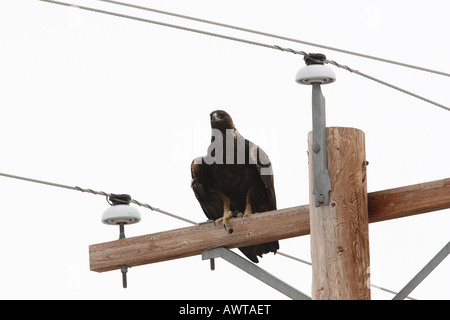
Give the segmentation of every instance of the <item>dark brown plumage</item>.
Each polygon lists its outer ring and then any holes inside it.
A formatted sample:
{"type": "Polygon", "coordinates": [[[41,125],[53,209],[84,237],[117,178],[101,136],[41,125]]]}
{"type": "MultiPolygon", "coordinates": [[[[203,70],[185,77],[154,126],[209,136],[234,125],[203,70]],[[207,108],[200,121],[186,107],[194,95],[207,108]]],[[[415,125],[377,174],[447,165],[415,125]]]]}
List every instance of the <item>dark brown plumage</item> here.
{"type": "MultiPolygon", "coordinates": [[[[194,159],[191,165],[192,183],[192,188],[205,214],[208,218],[225,224],[228,219],[234,216],[242,216],[265,211],[276,210],[276,200],[271,163],[265,152],[259,147],[243,137],[237,131],[231,118],[225,111],[219,110],[210,113],[212,132],[211,142],[206,156],[194,159]]],[[[273,242],[238,248],[252,261],[258,263],[257,256],[262,257],[263,253],[276,252],[279,248],[278,240],[273,242]]]]}

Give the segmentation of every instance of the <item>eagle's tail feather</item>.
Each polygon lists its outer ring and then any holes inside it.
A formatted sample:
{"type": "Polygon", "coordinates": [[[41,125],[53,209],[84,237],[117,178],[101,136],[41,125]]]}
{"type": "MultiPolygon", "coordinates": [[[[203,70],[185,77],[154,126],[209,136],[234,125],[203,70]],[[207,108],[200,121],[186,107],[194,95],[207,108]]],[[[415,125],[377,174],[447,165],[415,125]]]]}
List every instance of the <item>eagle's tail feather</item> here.
{"type": "Polygon", "coordinates": [[[259,262],[258,257],[262,257],[262,255],[267,253],[272,252],[276,253],[279,248],[279,244],[278,241],[273,241],[275,242],[270,242],[251,246],[241,247],[239,249],[244,255],[252,261],[252,262],[257,263],[259,262]]]}

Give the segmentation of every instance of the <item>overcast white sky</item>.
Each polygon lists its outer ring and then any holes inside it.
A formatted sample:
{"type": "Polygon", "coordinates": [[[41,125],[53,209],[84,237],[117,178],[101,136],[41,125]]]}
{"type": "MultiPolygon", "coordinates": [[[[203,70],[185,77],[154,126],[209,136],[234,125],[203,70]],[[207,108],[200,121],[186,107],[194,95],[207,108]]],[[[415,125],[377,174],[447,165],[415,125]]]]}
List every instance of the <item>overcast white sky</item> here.
{"type": "MultiPolygon", "coordinates": [[[[311,130],[311,87],[295,84],[294,75],[304,64],[301,56],[124,19],[50,4],[34,0],[2,0],[0,4],[0,129],[1,143],[0,172],[19,175],[114,193],[128,193],[135,199],[196,221],[204,221],[205,217],[190,187],[190,164],[193,158],[205,154],[210,139],[209,112],[220,108],[229,112],[241,134],[261,146],[271,158],[274,169],[278,208],[308,204],[307,132],[311,130]]],[[[100,216],[109,205],[102,197],[4,178],[0,178],[1,255],[0,264],[0,298],[117,299],[286,299],[282,295],[222,260],[216,261],[216,272],[209,271],[209,264],[198,256],[132,268],[128,275],[129,289],[122,289],[120,272],[95,273],[89,270],[88,245],[114,240],[118,237],[118,228],[101,224],[100,216]]],[[[133,1],[142,5],[274,33],[450,72],[450,47],[446,39],[450,30],[449,7],[447,1],[321,1],[319,6],[316,1],[133,1]]],[[[338,81],[322,88],[327,101],[327,126],[357,127],[366,133],[369,192],[446,178],[450,177],[450,113],[446,111],[340,69],[335,69],[338,81]]],[[[450,211],[445,210],[370,225],[371,275],[374,284],[398,291],[449,241],[450,211]]],[[[449,78],[367,60],[330,51],[106,4],[96,1],[77,1],[76,3],[227,34],[306,51],[326,53],[327,57],[450,106],[449,78]]],[[[278,255],[261,258],[260,266],[309,295],[311,288],[311,268],[278,255]]],[[[410,295],[419,299],[450,299],[450,261],[449,257],[410,295]]],[[[128,237],[188,226],[182,222],[139,207],[144,220],[125,229],[128,237]]],[[[281,251],[310,261],[309,236],[280,241],[281,251]]],[[[390,299],[393,295],[372,289],[373,299],[390,299]]]]}

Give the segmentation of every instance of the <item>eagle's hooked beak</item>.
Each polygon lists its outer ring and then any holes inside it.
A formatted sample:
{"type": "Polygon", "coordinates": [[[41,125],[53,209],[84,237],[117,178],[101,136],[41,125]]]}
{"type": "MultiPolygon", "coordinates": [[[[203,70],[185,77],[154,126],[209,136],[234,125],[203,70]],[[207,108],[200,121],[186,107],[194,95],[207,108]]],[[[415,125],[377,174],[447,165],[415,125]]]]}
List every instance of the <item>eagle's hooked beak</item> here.
{"type": "Polygon", "coordinates": [[[220,120],[221,119],[217,113],[213,113],[211,116],[211,122],[215,122],[220,120]]]}

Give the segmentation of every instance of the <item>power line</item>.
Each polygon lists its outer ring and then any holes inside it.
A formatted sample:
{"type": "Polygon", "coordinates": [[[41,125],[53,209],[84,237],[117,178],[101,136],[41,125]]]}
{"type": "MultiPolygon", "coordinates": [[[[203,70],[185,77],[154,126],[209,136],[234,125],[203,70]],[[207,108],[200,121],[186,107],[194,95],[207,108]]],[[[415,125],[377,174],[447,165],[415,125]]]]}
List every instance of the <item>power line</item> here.
{"type": "Polygon", "coordinates": [[[157,25],[191,32],[220,38],[249,44],[257,46],[275,49],[279,49],[272,45],[267,44],[245,39],[229,36],[197,29],[187,27],[144,18],[133,16],[105,10],[89,7],[51,0],[38,0],[40,1],[59,5],[63,6],[74,7],[78,9],[119,17],[157,25]]]}
{"type": "MultiPolygon", "coordinates": [[[[397,292],[380,286],[373,284],[371,284],[371,287],[378,289],[382,291],[384,291],[395,295],[399,294],[397,292]]],[[[410,296],[406,296],[405,299],[412,300],[417,300],[417,299],[410,296]]]]}
{"type": "MultiPolygon", "coordinates": [[[[197,29],[162,22],[114,12],[88,7],[76,5],[77,8],[98,13],[120,17],[167,27],[215,37],[253,45],[282,51],[305,56],[309,56],[309,54],[303,51],[268,44],[251,40],[234,37],[197,29]]],[[[342,65],[332,60],[325,60],[325,62],[359,75],[366,78],[384,85],[396,90],[414,97],[421,100],[439,107],[450,112],[450,108],[444,105],[394,85],[344,65],[342,65]]],[[[41,1],[64,6],[75,6],[73,4],[50,0],[39,0],[41,1]]]]}
{"type": "MultiPolygon", "coordinates": [[[[86,188],[82,188],[77,186],[73,186],[57,183],[42,180],[26,177],[9,174],[0,172],[0,176],[18,180],[40,184],[77,191],[99,195],[104,196],[108,198],[111,196],[111,193],[107,193],[103,191],[96,191],[92,189],[86,188]]],[[[193,221],[158,208],[153,207],[148,204],[142,203],[136,200],[132,199],[131,202],[139,206],[147,208],[153,211],[156,211],[191,224],[194,225],[199,225],[198,223],[193,221]]],[[[276,252],[279,254],[286,257],[311,266],[311,263],[305,260],[300,259],[287,254],[280,252],[276,252]]]]}
{"type": "Polygon", "coordinates": [[[444,72],[423,67],[383,58],[365,54],[347,50],[315,43],[293,38],[247,28],[237,26],[200,18],[180,14],[161,10],[117,1],[109,0],[97,0],[99,1],[119,5],[166,15],[198,22],[214,25],[227,28],[241,31],[260,35],[288,41],[325,49],[374,60],[387,63],[401,66],[444,76],[450,77],[450,73],[444,72]]]}
{"type": "Polygon", "coordinates": [[[307,265],[312,266],[312,263],[308,261],[301,259],[285,253],[278,251],[277,250],[277,254],[278,254],[285,257],[290,259],[307,265]]]}
{"type": "MultiPolygon", "coordinates": [[[[9,174],[0,172],[0,176],[18,180],[40,184],[77,191],[99,195],[104,196],[108,198],[113,194],[107,193],[103,191],[96,191],[92,189],[84,188],[57,183],[42,180],[26,177],[9,174]]],[[[161,209],[153,207],[148,204],[142,203],[136,200],[132,199],[131,202],[139,206],[147,208],[153,211],[156,211],[191,224],[194,225],[199,225],[198,223],[180,216],[173,214],[161,209]]],[[[280,252],[276,252],[279,254],[286,257],[311,266],[311,263],[305,260],[300,259],[287,254],[280,252]]]]}
{"type": "Polygon", "coordinates": [[[369,75],[367,74],[351,68],[345,65],[342,65],[332,60],[326,60],[324,62],[346,70],[352,73],[354,73],[373,81],[382,84],[391,88],[398,91],[429,103],[441,108],[447,111],[450,111],[450,108],[444,105],[429,99],[397,86],[369,75]]]}
{"type": "MultiPolygon", "coordinates": [[[[108,198],[111,196],[111,193],[107,193],[103,191],[96,191],[92,189],[83,188],[76,186],[71,186],[63,184],[57,183],[26,177],[19,176],[0,172],[0,176],[18,180],[40,184],[82,192],[91,193],[91,194],[104,196],[108,198]]],[[[183,221],[195,225],[199,225],[198,223],[180,216],[174,214],[149,205],[149,204],[142,203],[136,200],[132,199],[131,202],[139,206],[147,208],[153,211],[159,212],[169,216],[183,221]]],[[[298,262],[311,266],[313,264],[311,262],[304,260],[282,252],[278,251],[277,250],[277,254],[298,262]]],[[[397,292],[376,285],[372,284],[370,285],[376,288],[393,294],[397,294],[397,292]]],[[[405,298],[416,300],[408,296],[405,298]]]]}
{"type": "MultiPolygon", "coordinates": [[[[280,255],[295,261],[298,262],[311,266],[312,266],[312,263],[310,262],[296,257],[279,251],[277,251],[277,255],[280,255]]],[[[376,285],[371,283],[370,286],[377,289],[396,295],[398,294],[398,293],[392,290],[376,285]]],[[[416,299],[409,296],[407,296],[404,298],[412,300],[416,300],[416,299]]]]}
{"type": "MultiPolygon", "coordinates": [[[[86,193],[91,193],[91,194],[104,196],[108,198],[113,194],[102,191],[97,191],[90,189],[83,188],[76,186],[72,186],[41,180],[9,174],[4,173],[0,173],[0,176],[7,177],[13,179],[25,181],[40,184],[61,188],[78,191],[86,193]]],[[[198,223],[188,219],[160,209],[152,206],[148,204],[140,202],[136,200],[132,199],[131,202],[137,205],[169,216],[192,224],[194,225],[198,225],[198,223]]]]}

